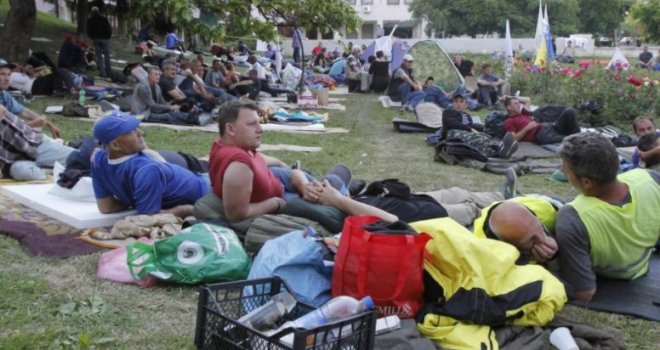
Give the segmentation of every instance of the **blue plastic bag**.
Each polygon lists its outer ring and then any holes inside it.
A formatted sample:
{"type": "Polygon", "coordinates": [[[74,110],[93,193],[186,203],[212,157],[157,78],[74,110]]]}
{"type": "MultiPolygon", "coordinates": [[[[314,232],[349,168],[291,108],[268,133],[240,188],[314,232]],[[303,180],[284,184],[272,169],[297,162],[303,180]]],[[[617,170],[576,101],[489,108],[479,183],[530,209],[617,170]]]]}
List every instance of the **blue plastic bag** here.
{"type": "Polygon", "coordinates": [[[297,300],[319,307],[331,298],[332,276],[332,267],[324,265],[323,258],[324,252],[321,244],[311,235],[304,236],[303,231],[294,231],[270,240],[265,243],[254,260],[249,274],[248,279],[254,279],[277,276],[286,281],[291,288],[297,300]]]}

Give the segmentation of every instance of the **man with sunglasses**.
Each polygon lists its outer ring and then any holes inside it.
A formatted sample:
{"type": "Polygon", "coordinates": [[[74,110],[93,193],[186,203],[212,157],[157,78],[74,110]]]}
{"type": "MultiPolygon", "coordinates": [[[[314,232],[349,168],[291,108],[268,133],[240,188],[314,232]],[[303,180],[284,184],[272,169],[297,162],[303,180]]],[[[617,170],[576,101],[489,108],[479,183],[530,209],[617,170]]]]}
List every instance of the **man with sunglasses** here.
{"type": "Polygon", "coordinates": [[[133,208],[140,214],[169,213],[183,218],[192,214],[193,204],[210,191],[210,183],[207,176],[193,172],[174,164],[169,163],[153,152],[147,149],[143,133],[139,128],[140,121],[129,115],[118,112],[113,113],[97,121],[93,129],[94,136],[101,146],[92,156],[91,172],[98,209],[102,213],[111,213],[133,208]]]}

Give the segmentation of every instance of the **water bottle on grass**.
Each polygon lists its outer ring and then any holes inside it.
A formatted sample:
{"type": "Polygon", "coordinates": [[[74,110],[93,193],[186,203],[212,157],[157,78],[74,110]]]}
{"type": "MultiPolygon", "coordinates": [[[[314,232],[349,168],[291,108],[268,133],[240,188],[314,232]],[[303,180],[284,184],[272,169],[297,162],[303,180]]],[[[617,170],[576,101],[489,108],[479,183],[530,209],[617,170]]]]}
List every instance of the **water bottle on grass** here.
{"type": "Polygon", "coordinates": [[[79,97],[78,102],[80,106],[84,106],[86,102],[86,93],[85,89],[80,89],[79,93],[79,97]]]}

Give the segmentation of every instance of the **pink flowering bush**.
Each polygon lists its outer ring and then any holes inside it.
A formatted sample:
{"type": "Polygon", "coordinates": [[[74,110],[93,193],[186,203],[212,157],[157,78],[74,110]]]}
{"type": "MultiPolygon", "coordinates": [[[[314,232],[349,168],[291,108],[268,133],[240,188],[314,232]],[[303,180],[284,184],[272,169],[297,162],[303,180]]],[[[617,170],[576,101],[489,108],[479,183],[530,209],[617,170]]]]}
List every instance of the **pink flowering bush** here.
{"type": "Polygon", "coordinates": [[[515,70],[511,80],[511,91],[520,90],[522,95],[532,96],[534,105],[558,104],[577,108],[584,103],[590,101],[596,101],[602,107],[602,111],[595,115],[588,115],[587,121],[593,124],[626,124],[638,116],[646,115],[653,116],[660,115],[659,93],[660,85],[660,73],[643,69],[632,69],[624,70],[623,66],[619,65],[612,70],[607,70],[603,65],[593,64],[589,61],[582,61],[576,66],[566,66],[552,65],[539,73],[534,73],[521,69],[515,70]]]}

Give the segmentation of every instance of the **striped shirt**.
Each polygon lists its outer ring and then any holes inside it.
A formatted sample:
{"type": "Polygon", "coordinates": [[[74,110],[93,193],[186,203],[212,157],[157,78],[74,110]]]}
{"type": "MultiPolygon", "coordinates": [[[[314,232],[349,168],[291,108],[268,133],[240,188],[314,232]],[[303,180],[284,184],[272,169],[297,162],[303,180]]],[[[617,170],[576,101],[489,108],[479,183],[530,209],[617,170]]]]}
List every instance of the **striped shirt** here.
{"type": "Polygon", "coordinates": [[[32,160],[36,159],[38,146],[43,142],[43,134],[39,131],[34,129],[21,119],[8,111],[4,115],[0,120],[0,170],[5,171],[7,167],[17,160],[32,160]]]}

